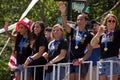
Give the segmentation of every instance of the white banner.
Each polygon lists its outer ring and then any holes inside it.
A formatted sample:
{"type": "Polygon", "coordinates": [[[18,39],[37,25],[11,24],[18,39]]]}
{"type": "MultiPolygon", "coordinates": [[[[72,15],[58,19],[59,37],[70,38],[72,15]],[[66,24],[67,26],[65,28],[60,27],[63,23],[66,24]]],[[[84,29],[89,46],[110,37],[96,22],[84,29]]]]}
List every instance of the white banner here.
{"type": "MultiPolygon", "coordinates": [[[[32,0],[28,7],[27,8],[22,15],[19,20],[23,19],[28,13],[32,8],[38,1],[39,0],[32,0]]],[[[0,57],[3,51],[7,45],[10,39],[9,37],[5,44],[0,53],[0,57]]],[[[8,30],[10,30],[14,28],[15,28],[16,24],[15,22],[14,24],[13,24],[9,26],[8,25],[8,30]]],[[[0,33],[6,32],[5,31],[3,27],[1,30],[0,28],[0,33]]],[[[13,34],[14,32],[16,30],[13,30],[13,34]]]]}
{"type": "MultiPolygon", "coordinates": [[[[27,8],[21,16],[19,20],[19,21],[24,18],[33,7],[38,1],[39,0],[32,0],[28,7],[27,8]]],[[[15,29],[16,23],[13,24],[8,27],[8,30],[12,30],[14,27],[15,29]]],[[[3,27],[1,30],[0,28],[0,33],[6,32],[5,31],[3,27]]]]}

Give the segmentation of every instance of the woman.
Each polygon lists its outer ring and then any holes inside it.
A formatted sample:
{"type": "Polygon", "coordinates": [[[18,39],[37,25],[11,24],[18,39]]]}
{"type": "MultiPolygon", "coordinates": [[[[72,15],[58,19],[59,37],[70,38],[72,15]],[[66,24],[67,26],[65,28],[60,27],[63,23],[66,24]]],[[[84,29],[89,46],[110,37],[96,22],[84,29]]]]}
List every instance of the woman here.
{"type": "MultiPolygon", "coordinates": [[[[112,14],[108,14],[105,18],[103,22],[103,25],[100,26],[98,31],[97,33],[92,40],[91,43],[92,46],[95,46],[96,44],[100,44],[100,50],[101,48],[100,55],[100,61],[118,61],[118,58],[117,57],[119,52],[120,42],[120,37],[119,39],[120,34],[120,30],[118,30],[116,29],[118,25],[118,21],[116,16],[112,14]]],[[[110,75],[110,63],[104,62],[100,64],[99,69],[100,80],[108,80],[110,75]]],[[[120,70],[120,66],[116,63],[113,63],[113,80],[118,80],[118,71],[120,70]]]]}
{"type": "MultiPolygon", "coordinates": [[[[35,21],[35,25],[34,23],[32,30],[33,28],[32,32],[33,30],[32,34],[33,33],[31,36],[31,42],[32,52],[32,56],[29,56],[23,65],[23,68],[26,68],[31,62],[31,65],[43,65],[47,62],[45,58],[44,60],[44,56],[43,58],[42,56],[45,51],[46,53],[48,49],[47,48],[47,39],[45,37],[44,32],[45,26],[43,22],[41,21],[37,21],[36,23],[35,21]]],[[[43,80],[43,67],[37,67],[35,71],[36,72],[36,76],[34,76],[35,78],[35,80],[43,80]]]]}
{"type": "MultiPolygon", "coordinates": [[[[25,61],[29,55],[30,56],[32,53],[32,51],[30,47],[30,35],[29,37],[30,31],[30,26],[31,28],[30,23],[30,21],[26,18],[24,18],[24,19],[18,22],[17,21],[16,27],[17,35],[16,36],[12,35],[9,31],[8,33],[8,23],[5,23],[5,24],[4,28],[7,35],[13,40],[15,40],[15,50],[14,51],[16,55],[17,60],[17,64],[18,68],[17,73],[16,71],[17,80],[20,80],[21,70],[22,69],[21,66],[25,61]]],[[[31,80],[31,69],[28,69],[27,74],[27,80],[31,80]]]]}
{"type": "MultiPolygon", "coordinates": [[[[65,29],[67,33],[71,36],[71,42],[70,57],[70,62],[74,62],[72,63],[74,64],[70,65],[70,80],[78,80],[79,66],[79,64],[86,60],[90,55],[92,50],[91,47],[90,42],[92,38],[92,35],[85,29],[88,18],[87,17],[85,14],[82,14],[78,15],[76,23],[77,24],[76,28],[71,28],[70,25],[67,24],[66,15],[65,16],[66,8],[66,7],[64,3],[62,2],[59,3],[59,8],[61,12],[62,21],[65,29]],[[87,51],[85,55],[84,53],[87,47],[88,51],[87,51]]],[[[81,74],[80,80],[85,80],[86,73],[86,69],[88,68],[84,68],[88,66],[82,65],[81,65],[82,67],[80,75],[81,74]]]]}
{"type": "MultiPolygon", "coordinates": [[[[64,38],[64,32],[62,27],[60,26],[62,25],[56,24],[52,29],[51,35],[52,33],[52,39],[53,39],[49,44],[48,46],[49,52],[44,54],[43,56],[48,60],[48,62],[45,66],[45,68],[47,71],[46,75],[45,80],[53,80],[53,72],[52,68],[48,67],[49,66],[53,64],[63,63],[67,61],[65,59],[67,52],[67,42],[64,38]]],[[[63,67],[61,68],[60,69],[60,78],[58,79],[63,80],[64,76],[65,76],[65,72],[63,67]]],[[[58,77],[57,72],[57,67],[55,71],[56,76],[55,74],[55,80],[57,80],[57,75],[58,77]]]]}

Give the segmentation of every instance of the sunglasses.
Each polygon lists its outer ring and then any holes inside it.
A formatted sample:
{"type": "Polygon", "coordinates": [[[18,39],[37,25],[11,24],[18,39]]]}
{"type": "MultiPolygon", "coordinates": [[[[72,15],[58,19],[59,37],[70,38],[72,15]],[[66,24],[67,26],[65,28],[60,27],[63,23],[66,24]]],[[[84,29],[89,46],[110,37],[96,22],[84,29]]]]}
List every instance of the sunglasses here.
{"type": "Polygon", "coordinates": [[[109,23],[113,22],[114,23],[117,21],[113,20],[108,20],[109,23]]]}

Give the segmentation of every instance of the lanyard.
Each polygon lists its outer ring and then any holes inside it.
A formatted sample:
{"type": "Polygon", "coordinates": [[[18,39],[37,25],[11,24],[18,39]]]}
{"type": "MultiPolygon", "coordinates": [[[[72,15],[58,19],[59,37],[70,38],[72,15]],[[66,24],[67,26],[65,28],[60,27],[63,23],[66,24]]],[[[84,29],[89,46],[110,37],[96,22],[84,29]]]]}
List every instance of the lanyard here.
{"type": "Polygon", "coordinates": [[[50,48],[50,54],[54,54],[53,53],[55,50],[57,45],[61,43],[60,42],[59,40],[55,40],[55,41],[51,43],[50,48]]]}
{"type": "Polygon", "coordinates": [[[81,34],[80,34],[78,30],[76,30],[76,36],[75,45],[75,49],[78,49],[78,45],[80,41],[84,35],[86,31],[85,29],[81,34]]]}
{"type": "Polygon", "coordinates": [[[107,51],[108,50],[107,46],[108,42],[108,39],[106,34],[104,34],[104,44],[105,48],[104,46],[104,51],[107,51]]]}
{"type": "Polygon", "coordinates": [[[113,35],[114,31],[110,32],[106,34],[104,34],[103,38],[104,36],[104,47],[105,45],[104,50],[105,51],[109,50],[108,49],[108,38],[109,38],[113,35]]]}
{"type": "Polygon", "coordinates": [[[22,53],[23,46],[26,42],[28,39],[29,38],[25,38],[25,41],[24,38],[22,38],[20,42],[20,50],[22,53]]]}

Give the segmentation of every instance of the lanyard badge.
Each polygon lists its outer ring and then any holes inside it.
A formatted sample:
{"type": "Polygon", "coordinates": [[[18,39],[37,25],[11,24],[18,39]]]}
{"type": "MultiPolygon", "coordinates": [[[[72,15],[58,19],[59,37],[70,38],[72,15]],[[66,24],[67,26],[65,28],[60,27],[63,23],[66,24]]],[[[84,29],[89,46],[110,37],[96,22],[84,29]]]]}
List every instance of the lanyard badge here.
{"type": "Polygon", "coordinates": [[[20,44],[20,49],[19,53],[22,54],[23,46],[26,42],[27,42],[28,38],[25,38],[25,41],[22,37],[20,44]]]}
{"type": "Polygon", "coordinates": [[[80,34],[78,30],[76,30],[76,36],[75,45],[75,49],[78,49],[78,45],[81,40],[83,37],[86,31],[85,29],[81,34],[80,34]]]}
{"type": "Polygon", "coordinates": [[[108,42],[109,38],[113,35],[114,31],[110,32],[106,34],[104,34],[103,38],[104,36],[104,51],[107,51],[108,49],[108,42]]]}

